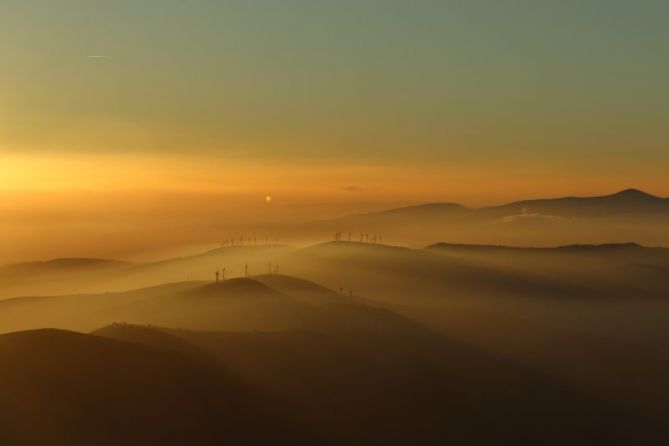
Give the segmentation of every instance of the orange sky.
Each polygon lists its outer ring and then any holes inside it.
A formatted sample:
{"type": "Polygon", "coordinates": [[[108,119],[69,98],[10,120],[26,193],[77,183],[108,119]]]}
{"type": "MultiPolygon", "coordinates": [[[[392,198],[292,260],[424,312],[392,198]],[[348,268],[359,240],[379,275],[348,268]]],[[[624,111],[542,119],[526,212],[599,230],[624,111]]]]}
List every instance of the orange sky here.
{"type": "Polygon", "coordinates": [[[329,163],[243,160],[212,155],[162,154],[5,154],[0,154],[0,243],[3,247],[0,263],[57,257],[97,256],[126,258],[175,246],[211,242],[195,228],[226,224],[302,222],[431,201],[453,201],[472,206],[495,204],[519,199],[569,195],[587,195],[606,194],[629,187],[637,187],[659,195],[666,195],[667,181],[661,168],[640,170],[631,164],[617,170],[580,166],[568,175],[564,170],[519,165],[514,169],[482,164],[476,167],[466,164],[414,165],[357,163],[329,163]]]}
{"type": "Polygon", "coordinates": [[[245,160],[214,155],[142,154],[0,154],[0,190],[7,198],[2,207],[30,207],[26,192],[46,192],[67,202],[64,207],[76,207],[75,201],[100,193],[120,197],[147,194],[157,197],[183,194],[227,196],[230,201],[215,204],[221,208],[238,203],[265,205],[264,197],[273,196],[272,205],[288,204],[359,203],[386,203],[390,206],[395,204],[434,201],[455,201],[472,207],[521,199],[569,195],[593,195],[610,193],[629,187],[637,187],[659,195],[666,195],[669,185],[658,165],[656,170],[628,165],[619,169],[597,169],[590,166],[575,166],[570,173],[560,165],[554,168],[518,165],[514,168],[483,164],[476,167],[466,164],[414,165],[358,163],[329,163],[245,160]],[[13,203],[9,197],[15,192],[23,192],[19,201],[13,203]]]}

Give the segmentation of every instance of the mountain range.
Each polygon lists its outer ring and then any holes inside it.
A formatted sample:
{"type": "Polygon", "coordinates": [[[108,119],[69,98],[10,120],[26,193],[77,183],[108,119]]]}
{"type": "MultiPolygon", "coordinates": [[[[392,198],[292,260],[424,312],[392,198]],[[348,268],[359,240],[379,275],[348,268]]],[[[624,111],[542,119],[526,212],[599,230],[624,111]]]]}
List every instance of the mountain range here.
{"type": "Polygon", "coordinates": [[[299,240],[312,240],[331,236],[336,232],[341,233],[344,240],[361,241],[380,236],[385,242],[408,245],[428,245],[446,239],[460,243],[541,246],[561,245],[578,243],[587,244],[600,244],[612,242],[636,242],[648,245],[669,245],[665,229],[669,219],[669,199],[659,197],[634,189],[628,189],[610,195],[591,197],[567,197],[548,199],[525,200],[496,206],[471,208],[455,203],[427,203],[367,214],[360,214],[280,228],[286,235],[299,240]]]}

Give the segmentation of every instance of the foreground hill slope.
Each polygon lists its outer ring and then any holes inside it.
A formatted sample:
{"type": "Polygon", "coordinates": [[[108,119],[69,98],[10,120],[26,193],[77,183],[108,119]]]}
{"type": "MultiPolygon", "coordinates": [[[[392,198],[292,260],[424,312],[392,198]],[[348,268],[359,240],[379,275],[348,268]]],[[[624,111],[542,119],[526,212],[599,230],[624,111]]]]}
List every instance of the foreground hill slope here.
{"type": "Polygon", "coordinates": [[[55,330],[40,330],[0,335],[0,396],[0,413],[0,443],[4,445],[62,445],[85,444],[105,445],[188,444],[215,444],[223,441],[238,444],[258,444],[277,437],[292,438],[285,424],[281,427],[280,417],[267,411],[254,393],[242,383],[222,370],[171,352],[99,337],[55,330]]]}
{"type": "Polygon", "coordinates": [[[469,444],[565,444],[595,444],[599,443],[622,444],[634,438],[654,439],[664,435],[664,431],[656,425],[628,411],[578,392],[547,377],[462,344],[423,331],[420,335],[396,337],[383,332],[363,337],[344,332],[316,333],[312,331],[296,331],[273,333],[202,332],[122,325],[114,325],[94,332],[99,335],[166,349],[188,350],[194,355],[206,354],[227,370],[269,395],[282,406],[287,414],[314,428],[316,434],[337,444],[406,444],[410,442],[437,444],[450,441],[469,444]]]}

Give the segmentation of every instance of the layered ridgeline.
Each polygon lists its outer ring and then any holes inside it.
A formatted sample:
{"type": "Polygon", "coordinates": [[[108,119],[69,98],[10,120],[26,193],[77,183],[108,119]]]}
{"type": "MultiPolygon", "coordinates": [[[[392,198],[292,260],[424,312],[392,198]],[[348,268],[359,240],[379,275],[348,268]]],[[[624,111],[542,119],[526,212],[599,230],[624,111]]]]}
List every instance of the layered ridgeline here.
{"type": "Polygon", "coordinates": [[[666,376],[669,372],[667,280],[662,271],[669,267],[669,250],[632,244],[582,245],[539,249],[441,243],[421,249],[342,241],[300,248],[282,246],[222,248],[202,255],[144,264],[120,264],[113,262],[59,261],[57,280],[51,268],[35,268],[34,264],[10,266],[16,271],[29,268],[29,279],[13,281],[14,286],[48,287],[49,282],[76,290],[79,279],[84,287],[99,287],[98,292],[7,298],[0,302],[0,393],[0,410],[10,415],[0,420],[1,444],[62,444],[179,444],[258,443],[319,444],[495,443],[534,444],[550,439],[554,444],[653,443],[669,436],[666,376]],[[169,282],[184,271],[194,271],[206,279],[169,282]],[[159,283],[126,291],[103,291],[135,283],[159,283]]]}
{"type": "MultiPolygon", "coordinates": [[[[523,246],[557,246],[579,244],[591,245],[637,243],[647,246],[668,246],[666,227],[669,223],[669,200],[631,189],[607,196],[583,198],[574,197],[523,201],[495,207],[472,209],[455,204],[437,203],[401,208],[378,213],[345,217],[333,220],[278,227],[269,226],[261,228],[246,227],[235,229],[247,234],[257,230],[285,233],[286,239],[324,241],[338,233],[340,240],[358,242],[412,246],[426,246],[446,240],[453,244],[473,244],[523,246]]],[[[250,245],[248,240],[246,246],[227,246],[198,255],[140,264],[99,259],[65,259],[0,266],[0,298],[24,295],[48,295],[86,292],[119,291],[173,282],[195,280],[212,280],[217,269],[229,277],[244,277],[247,266],[250,273],[277,272],[276,268],[298,266],[288,273],[315,279],[300,273],[304,265],[291,261],[291,257],[299,257],[302,253],[296,248],[283,245],[250,245]]],[[[218,227],[216,237],[229,233],[230,228],[218,227]]]]}
{"type": "Polygon", "coordinates": [[[279,245],[266,245],[264,246],[231,246],[205,252],[200,254],[145,263],[134,263],[95,259],[58,259],[49,261],[20,263],[0,266],[0,298],[31,294],[44,294],[51,295],[78,292],[118,291],[169,283],[185,281],[213,281],[215,271],[220,270],[221,278],[239,277],[245,275],[245,265],[249,265],[253,273],[268,272],[268,261],[284,253],[291,252],[295,248],[279,245]]]}
{"type": "Polygon", "coordinates": [[[50,270],[42,273],[33,270],[25,279],[12,281],[14,289],[23,291],[0,301],[0,332],[49,327],[87,331],[116,322],[124,322],[209,330],[270,330],[307,328],[317,315],[327,311],[333,312],[336,305],[353,304],[393,310],[446,330],[464,330],[464,335],[478,337],[476,328],[481,314],[517,318],[540,325],[635,340],[655,339],[664,335],[669,317],[669,250],[632,244],[576,245],[553,248],[520,248],[442,243],[419,249],[353,242],[329,242],[305,248],[277,247],[244,247],[224,248],[198,256],[145,264],[120,265],[115,263],[113,269],[92,271],[84,261],[72,262],[66,272],[60,267],[57,281],[50,270]],[[220,280],[174,280],[180,273],[194,271],[201,277],[214,277],[218,269],[220,280]],[[243,276],[247,270],[250,277],[231,277],[231,271],[243,276]],[[59,294],[58,289],[68,288],[69,293],[59,294]],[[271,273],[278,266],[284,273],[271,273]]]}
{"type": "MultiPolygon", "coordinates": [[[[232,278],[263,276],[263,283],[280,289],[291,284],[286,274],[323,284],[339,295],[363,296],[381,301],[403,301],[410,296],[414,299],[471,298],[475,296],[499,296],[572,299],[589,298],[662,297],[669,291],[669,249],[646,247],[633,243],[594,245],[571,245],[553,248],[520,248],[491,245],[473,245],[450,243],[438,243],[422,249],[415,249],[379,244],[342,241],[325,243],[303,248],[285,246],[249,247],[225,247],[199,255],[141,264],[96,260],[68,260],[0,266],[0,298],[33,296],[114,293],[143,288],[150,288],[138,294],[164,291],[159,286],[169,283],[168,288],[181,292],[183,288],[215,282],[217,272],[221,281],[232,278]]],[[[233,285],[219,284],[225,288],[233,285]]]]}
{"type": "Polygon", "coordinates": [[[595,244],[632,241],[648,245],[668,245],[665,227],[669,222],[669,199],[654,196],[635,189],[629,189],[611,195],[592,197],[568,197],[549,199],[526,200],[498,206],[478,208],[469,208],[456,203],[428,203],[368,214],[356,215],[281,228],[286,235],[297,240],[318,240],[340,230],[346,240],[350,236],[353,241],[366,240],[368,236],[380,236],[387,242],[406,245],[417,244],[423,245],[446,239],[459,243],[523,245],[546,246],[570,244],[574,243],[595,244]]]}

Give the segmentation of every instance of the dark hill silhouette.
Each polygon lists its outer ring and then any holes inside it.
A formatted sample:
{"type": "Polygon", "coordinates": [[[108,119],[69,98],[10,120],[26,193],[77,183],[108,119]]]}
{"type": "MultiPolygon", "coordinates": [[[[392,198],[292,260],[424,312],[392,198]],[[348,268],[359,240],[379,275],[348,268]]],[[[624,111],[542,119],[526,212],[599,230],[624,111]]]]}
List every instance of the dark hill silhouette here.
{"type": "Polygon", "coordinates": [[[0,410],[3,415],[0,421],[0,442],[4,445],[62,445],[85,444],[105,445],[188,444],[219,444],[226,441],[235,444],[266,444],[276,438],[296,439],[289,431],[289,423],[276,412],[269,411],[256,393],[222,369],[169,351],[94,336],[54,330],[41,330],[0,335],[0,360],[4,366],[0,369],[0,410]]]}
{"type": "Polygon", "coordinates": [[[669,213],[669,200],[657,197],[635,189],[629,189],[609,195],[592,197],[568,197],[552,199],[525,200],[504,205],[479,209],[484,213],[491,215],[510,215],[526,213],[534,213],[552,215],[564,217],[587,216],[600,216],[626,214],[669,213]]]}
{"type": "Polygon", "coordinates": [[[641,213],[669,213],[669,199],[657,197],[636,189],[628,189],[610,195],[587,197],[570,197],[524,200],[501,205],[478,208],[469,208],[456,203],[427,203],[386,210],[373,213],[352,215],[328,221],[337,223],[341,229],[350,226],[356,227],[361,224],[380,225],[387,223],[395,223],[394,219],[401,219],[406,225],[414,219],[422,220],[427,218],[439,221],[449,219],[453,222],[463,219],[469,222],[522,214],[542,214],[566,217],[581,216],[594,216],[641,213]]]}
{"type": "MultiPolygon", "coordinates": [[[[201,352],[205,352],[225,369],[271,396],[293,418],[314,429],[319,436],[336,444],[406,444],[414,441],[421,444],[442,444],[448,441],[470,444],[578,444],[624,443],[631,440],[659,438],[663,431],[633,414],[579,393],[544,376],[473,348],[436,335],[414,336],[350,336],[347,332],[326,335],[307,331],[264,333],[203,332],[146,327],[183,340],[201,352]]],[[[117,325],[95,332],[126,341],[149,342],[154,346],[156,337],[151,338],[134,327],[117,325]]],[[[176,343],[171,341],[162,347],[169,348],[176,343]]]]}
{"type": "Polygon", "coordinates": [[[528,213],[536,213],[560,216],[582,216],[635,213],[640,212],[669,212],[669,199],[661,198],[636,189],[628,189],[610,195],[590,197],[568,197],[526,200],[508,203],[503,205],[478,208],[468,208],[455,203],[429,203],[388,210],[371,214],[355,215],[346,218],[394,216],[400,216],[404,218],[417,217],[431,217],[436,218],[461,214],[470,216],[477,214],[479,219],[528,213]]]}
{"type": "Polygon", "coordinates": [[[669,199],[657,197],[635,189],[629,189],[614,194],[590,197],[567,197],[525,200],[500,205],[477,208],[469,208],[453,203],[425,203],[366,214],[351,215],[329,220],[307,223],[284,229],[297,239],[310,240],[327,238],[339,231],[347,241],[349,232],[353,241],[360,241],[360,235],[373,237],[378,234],[386,242],[405,245],[426,245],[445,238],[464,243],[488,244],[492,243],[534,245],[540,246],[582,243],[598,244],[630,240],[648,245],[662,245],[667,243],[665,227],[669,221],[669,199]]]}

